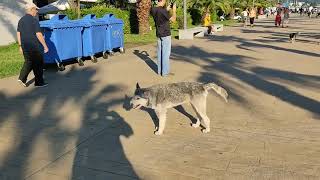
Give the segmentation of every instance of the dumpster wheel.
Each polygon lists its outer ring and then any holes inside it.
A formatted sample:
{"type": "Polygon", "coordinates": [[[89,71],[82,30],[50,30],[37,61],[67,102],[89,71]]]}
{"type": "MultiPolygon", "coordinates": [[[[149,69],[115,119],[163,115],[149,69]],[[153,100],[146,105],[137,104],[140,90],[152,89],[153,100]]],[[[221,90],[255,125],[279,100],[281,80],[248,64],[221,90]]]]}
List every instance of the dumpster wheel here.
{"type": "Polygon", "coordinates": [[[91,56],[91,60],[93,63],[97,63],[97,58],[95,56],[91,56]]]}
{"type": "Polygon", "coordinates": [[[123,54],[125,53],[125,49],[124,48],[120,48],[120,53],[123,54]]]}
{"type": "Polygon", "coordinates": [[[77,59],[79,66],[84,66],[84,62],[81,58],[77,58],[77,59]]]}
{"type": "Polygon", "coordinates": [[[109,51],[109,55],[112,56],[114,56],[114,52],[113,51],[109,51]]]}
{"type": "Polygon", "coordinates": [[[64,71],[65,69],[64,65],[63,64],[59,64],[58,67],[59,72],[60,71],[64,71]]]}
{"type": "Polygon", "coordinates": [[[103,58],[106,59],[108,59],[108,53],[104,52],[103,54],[103,58]]]}
{"type": "Polygon", "coordinates": [[[82,59],[80,58],[82,57],[78,57],[77,59],[79,66],[84,66],[84,63],[82,59]]]}

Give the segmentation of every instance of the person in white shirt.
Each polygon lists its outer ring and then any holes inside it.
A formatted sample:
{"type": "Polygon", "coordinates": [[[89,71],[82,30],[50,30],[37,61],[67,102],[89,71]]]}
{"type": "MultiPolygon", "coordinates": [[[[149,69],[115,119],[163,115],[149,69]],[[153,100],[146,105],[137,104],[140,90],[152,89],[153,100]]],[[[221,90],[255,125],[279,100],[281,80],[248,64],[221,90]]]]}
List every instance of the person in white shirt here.
{"type": "Polygon", "coordinates": [[[248,17],[248,9],[245,9],[245,10],[241,12],[241,14],[243,17],[244,27],[248,26],[247,25],[248,17]]]}

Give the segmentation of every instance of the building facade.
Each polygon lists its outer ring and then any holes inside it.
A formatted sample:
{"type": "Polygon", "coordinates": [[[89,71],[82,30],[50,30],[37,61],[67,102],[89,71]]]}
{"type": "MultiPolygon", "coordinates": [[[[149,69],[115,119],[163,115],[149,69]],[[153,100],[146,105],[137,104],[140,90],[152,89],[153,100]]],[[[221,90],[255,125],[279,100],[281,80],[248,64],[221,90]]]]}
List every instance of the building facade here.
{"type": "Polygon", "coordinates": [[[8,45],[8,44],[16,42],[16,34],[17,24],[19,20],[25,13],[24,5],[29,2],[33,2],[39,6],[40,7],[48,4],[49,0],[19,0],[0,0],[0,46],[3,45],[8,45]]]}

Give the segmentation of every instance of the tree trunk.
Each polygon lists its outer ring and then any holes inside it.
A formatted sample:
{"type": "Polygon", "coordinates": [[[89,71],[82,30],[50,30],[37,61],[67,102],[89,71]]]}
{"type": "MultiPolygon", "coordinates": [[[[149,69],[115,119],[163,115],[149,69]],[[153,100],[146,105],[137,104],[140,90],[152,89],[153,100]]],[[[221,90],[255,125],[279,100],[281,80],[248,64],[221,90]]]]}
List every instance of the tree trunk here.
{"type": "Polygon", "coordinates": [[[230,15],[230,19],[234,19],[235,13],[235,8],[233,7],[231,7],[230,15]]]}
{"type": "Polygon", "coordinates": [[[70,4],[71,9],[76,9],[77,5],[75,2],[75,0],[68,0],[69,6],[70,4]]]}
{"type": "Polygon", "coordinates": [[[77,12],[77,17],[79,20],[80,16],[80,0],[68,0],[68,2],[70,6],[71,9],[77,12]]]}
{"type": "Polygon", "coordinates": [[[151,0],[139,0],[137,3],[137,15],[139,26],[139,34],[145,34],[150,32],[150,27],[149,20],[151,4],[151,0]]]}
{"type": "Polygon", "coordinates": [[[79,14],[81,14],[80,9],[80,0],[77,0],[77,16],[79,20],[81,15],[79,14]]]}

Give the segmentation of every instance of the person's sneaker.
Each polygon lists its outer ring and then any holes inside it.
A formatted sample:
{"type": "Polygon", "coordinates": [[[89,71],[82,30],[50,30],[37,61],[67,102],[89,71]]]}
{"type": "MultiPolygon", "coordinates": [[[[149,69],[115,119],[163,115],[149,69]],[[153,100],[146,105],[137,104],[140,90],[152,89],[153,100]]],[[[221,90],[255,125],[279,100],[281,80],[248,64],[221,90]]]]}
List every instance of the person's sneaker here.
{"type": "Polygon", "coordinates": [[[44,83],[40,84],[34,86],[36,87],[44,87],[48,86],[48,83],[44,83]]]}
{"type": "Polygon", "coordinates": [[[19,79],[18,78],[18,82],[25,87],[27,87],[27,84],[21,80],[19,79]]]}
{"type": "Polygon", "coordinates": [[[162,75],[162,77],[170,77],[176,75],[173,73],[168,73],[170,74],[162,75]]]}

